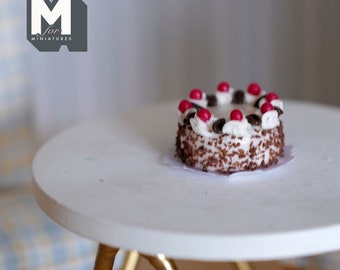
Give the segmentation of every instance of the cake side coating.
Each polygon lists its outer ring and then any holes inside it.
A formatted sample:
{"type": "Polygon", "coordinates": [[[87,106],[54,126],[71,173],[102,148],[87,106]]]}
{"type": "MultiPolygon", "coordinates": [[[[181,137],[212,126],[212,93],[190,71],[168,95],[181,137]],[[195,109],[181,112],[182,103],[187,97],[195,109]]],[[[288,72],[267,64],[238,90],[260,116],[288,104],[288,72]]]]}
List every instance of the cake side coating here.
{"type": "Polygon", "coordinates": [[[266,130],[256,130],[254,135],[250,137],[238,137],[228,134],[223,134],[213,138],[200,135],[194,132],[190,125],[186,124],[178,126],[176,141],[176,155],[187,165],[205,171],[218,172],[224,174],[230,174],[239,171],[249,171],[261,168],[265,168],[278,162],[279,158],[283,156],[284,152],[284,140],[283,125],[281,121],[279,126],[275,128],[266,130]]]}

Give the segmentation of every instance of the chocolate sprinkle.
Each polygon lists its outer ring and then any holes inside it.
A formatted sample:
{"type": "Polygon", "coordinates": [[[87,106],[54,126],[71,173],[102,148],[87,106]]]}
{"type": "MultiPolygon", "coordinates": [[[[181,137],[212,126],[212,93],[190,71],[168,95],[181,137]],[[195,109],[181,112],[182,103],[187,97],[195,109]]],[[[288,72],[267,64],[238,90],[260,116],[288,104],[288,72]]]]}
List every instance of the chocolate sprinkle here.
{"type": "Polygon", "coordinates": [[[254,104],[255,109],[256,108],[259,108],[259,104],[262,99],[266,97],[266,95],[262,95],[264,96],[259,97],[254,104]]]}
{"type": "Polygon", "coordinates": [[[279,107],[275,106],[274,108],[278,113],[278,115],[282,115],[283,113],[283,109],[282,111],[279,107]]]}
{"type": "Polygon", "coordinates": [[[247,115],[246,117],[248,121],[251,125],[260,125],[262,121],[261,117],[259,115],[255,114],[249,114],[251,115],[247,115]]]}
{"type": "Polygon", "coordinates": [[[232,103],[235,104],[243,104],[244,102],[245,96],[244,91],[240,90],[236,90],[233,95],[232,103]]]}
{"type": "Polygon", "coordinates": [[[212,128],[214,132],[218,134],[222,134],[222,130],[224,125],[226,122],[227,121],[223,118],[221,118],[217,120],[213,123],[212,128]]]}
{"type": "Polygon", "coordinates": [[[217,100],[216,95],[207,95],[206,97],[208,102],[207,105],[207,106],[211,107],[209,106],[216,106],[217,104],[217,100]]]}
{"type": "Polygon", "coordinates": [[[183,119],[184,124],[190,125],[190,119],[194,117],[196,113],[195,112],[191,112],[193,113],[190,113],[186,116],[184,120],[183,119]]]}
{"type": "Polygon", "coordinates": [[[202,109],[204,108],[199,105],[193,102],[191,102],[192,107],[196,109],[198,111],[202,109]]]}

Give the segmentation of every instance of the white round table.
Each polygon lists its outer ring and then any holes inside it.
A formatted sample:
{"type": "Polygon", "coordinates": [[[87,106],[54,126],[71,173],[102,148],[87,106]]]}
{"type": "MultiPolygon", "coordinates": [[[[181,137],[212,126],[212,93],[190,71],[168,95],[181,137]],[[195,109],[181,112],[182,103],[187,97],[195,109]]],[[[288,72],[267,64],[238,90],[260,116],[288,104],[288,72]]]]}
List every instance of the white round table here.
{"type": "Polygon", "coordinates": [[[102,118],[84,122],[58,135],[42,147],[35,157],[33,165],[34,179],[34,193],[37,203],[50,218],[71,231],[109,246],[114,246],[129,250],[137,250],[146,254],[163,253],[172,258],[214,261],[261,260],[279,259],[323,253],[340,249],[340,130],[339,126],[340,109],[301,102],[286,101],[283,118],[287,144],[294,147],[294,160],[278,168],[252,174],[241,174],[231,177],[192,172],[164,164],[163,158],[175,142],[177,126],[176,112],[177,102],[152,106],[115,118],[102,118]]]}

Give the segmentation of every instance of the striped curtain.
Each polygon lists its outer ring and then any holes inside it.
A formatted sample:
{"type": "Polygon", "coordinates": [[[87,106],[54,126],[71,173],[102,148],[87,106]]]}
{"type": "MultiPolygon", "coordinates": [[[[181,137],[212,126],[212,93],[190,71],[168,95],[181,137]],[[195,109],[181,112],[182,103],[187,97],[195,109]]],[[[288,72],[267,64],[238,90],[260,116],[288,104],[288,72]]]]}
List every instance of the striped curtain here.
{"type": "Polygon", "coordinates": [[[149,0],[111,0],[94,1],[88,0],[88,53],[71,54],[64,48],[58,53],[39,53],[30,45],[33,76],[35,80],[37,125],[41,134],[45,137],[84,118],[97,114],[115,113],[148,103],[180,98],[186,95],[191,88],[200,87],[206,91],[213,91],[219,80],[228,80],[232,86],[245,88],[250,81],[258,81],[266,90],[278,92],[283,98],[291,98],[308,101],[327,103],[340,106],[340,79],[338,75],[340,68],[340,0],[283,0],[279,1],[267,0],[213,0],[173,0],[169,1],[149,0]],[[62,103],[64,110],[59,110],[62,103]]]}

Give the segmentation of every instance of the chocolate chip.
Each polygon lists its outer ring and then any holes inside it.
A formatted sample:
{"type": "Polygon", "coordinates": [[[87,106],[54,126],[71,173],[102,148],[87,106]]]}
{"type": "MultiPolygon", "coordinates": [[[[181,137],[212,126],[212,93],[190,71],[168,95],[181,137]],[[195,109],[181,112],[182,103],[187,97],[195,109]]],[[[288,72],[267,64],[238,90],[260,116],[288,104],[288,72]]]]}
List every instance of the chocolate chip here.
{"type": "Polygon", "coordinates": [[[236,90],[233,95],[232,103],[235,104],[242,104],[244,103],[245,95],[243,90],[236,90]]]}
{"type": "Polygon", "coordinates": [[[282,115],[283,114],[283,110],[276,106],[274,108],[278,113],[278,115],[282,115]]]}
{"type": "Polygon", "coordinates": [[[254,107],[259,108],[259,104],[262,99],[266,97],[266,95],[262,95],[264,96],[259,97],[254,104],[254,107]]]}
{"type": "Polygon", "coordinates": [[[191,112],[193,113],[189,113],[185,118],[183,121],[183,123],[189,125],[190,123],[190,119],[194,117],[195,116],[195,112],[191,112]]]}
{"type": "Polygon", "coordinates": [[[207,106],[211,107],[212,106],[216,106],[217,104],[217,100],[216,95],[207,95],[206,97],[208,102],[207,105],[207,106]]]}
{"type": "Polygon", "coordinates": [[[212,128],[214,132],[218,134],[222,134],[222,130],[224,125],[226,122],[227,121],[223,118],[221,118],[217,120],[213,123],[212,128]]]}
{"type": "Polygon", "coordinates": [[[248,121],[251,125],[260,125],[262,121],[260,116],[256,114],[249,114],[251,115],[247,115],[246,117],[248,121]]]}
{"type": "Polygon", "coordinates": [[[195,103],[191,102],[192,107],[196,109],[198,111],[202,109],[204,108],[199,105],[195,103]]]}

